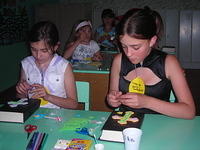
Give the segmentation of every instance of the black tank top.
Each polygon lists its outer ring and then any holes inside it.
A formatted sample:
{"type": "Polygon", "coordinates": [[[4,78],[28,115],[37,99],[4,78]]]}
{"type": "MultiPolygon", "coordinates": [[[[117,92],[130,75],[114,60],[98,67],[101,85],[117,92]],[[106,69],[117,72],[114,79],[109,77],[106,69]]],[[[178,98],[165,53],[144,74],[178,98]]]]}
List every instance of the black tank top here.
{"type": "MultiPolygon", "coordinates": [[[[171,81],[166,78],[165,69],[165,59],[167,54],[161,51],[155,49],[154,48],[148,56],[147,56],[143,62],[143,67],[147,67],[148,68],[157,76],[161,79],[161,81],[153,85],[145,85],[145,95],[151,96],[156,98],[161,99],[165,101],[169,101],[170,93],[172,89],[171,82],[171,81]]],[[[124,78],[128,73],[136,68],[140,67],[140,64],[135,65],[131,63],[124,53],[122,54],[121,67],[119,83],[119,90],[123,92],[121,93],[127,93],[129,88],[128,89],[130,82],[124,78]]],[[[120,108],[121,111],[132,110],[137,112],[146,113],[156,113],[156,112],[149,109],[141,108],[143,109],[134,109],[124,105],[121,105],[120,108]]]]}

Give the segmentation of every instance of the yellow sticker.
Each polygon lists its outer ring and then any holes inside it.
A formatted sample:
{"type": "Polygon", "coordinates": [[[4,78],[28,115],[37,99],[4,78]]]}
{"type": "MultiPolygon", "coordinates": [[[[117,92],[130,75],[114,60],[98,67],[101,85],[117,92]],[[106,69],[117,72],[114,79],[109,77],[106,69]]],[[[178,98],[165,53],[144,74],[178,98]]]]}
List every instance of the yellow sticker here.
{"type": "Polygon", "coordinates": [[[142,94],[146,93],[145,92],[145,85],[143,81],[140,77],[138,77],[134,79],[130,82],[129,87],[129,92],[137,93],[142,94]]]}
{"type": "Polygon", "coordinates": [[[87,57],[83,60],[90,61],[92,60],[91,57],[87,57]]]}
{"type": "MultiPolygon", "coordinates": [[[[41,99],[41,101],[40,105],[42,106],[48,104],[48,101],[43,98],[38,98],[40,101],[41,99]]],[[[46,88],[45,88],[47,93],[49,94],[50,93],[48,89],[46,88]]]]}

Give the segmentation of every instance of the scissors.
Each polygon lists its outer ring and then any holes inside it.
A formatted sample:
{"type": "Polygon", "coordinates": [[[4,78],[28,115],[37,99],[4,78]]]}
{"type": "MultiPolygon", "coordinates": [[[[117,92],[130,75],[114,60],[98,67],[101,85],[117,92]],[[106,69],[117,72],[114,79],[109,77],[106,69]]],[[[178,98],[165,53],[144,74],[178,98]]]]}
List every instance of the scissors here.
{"type": "Polygon", "coordinates": [[[30,134],[35,130],[37,130],[37,126],[35,125],[27,124],[27,126],[26,124],[24,128],[27,133],[27,139],[28,139],[30,134]]]}

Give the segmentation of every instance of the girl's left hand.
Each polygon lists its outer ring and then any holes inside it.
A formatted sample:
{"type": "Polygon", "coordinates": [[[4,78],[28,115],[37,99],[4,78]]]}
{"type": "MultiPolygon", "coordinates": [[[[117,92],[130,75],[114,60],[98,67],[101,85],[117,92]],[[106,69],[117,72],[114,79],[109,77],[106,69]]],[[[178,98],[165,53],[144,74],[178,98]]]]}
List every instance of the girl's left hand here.
{"type": "Polygon", "coordinates": [[[146,97],[145,95],[136,93],[128,93],[124,94],[119,97],[122,104],[133,108],[143,108],[145,107],[146,97]]]}
{"type": "Polygon", "coordinates": [[[44,86],[40,84],[32,84],[32,88],[33,87],[31,91],[29,92],[33,94],[32,97],[32,98],[36,99],[40,98],[44,98],[45,100],[45,97],[49,95],[46,90],[44,86]]]}
{"type": "Polygon", "coordinates": [[[93,55],[92,60],[95,61],[99,61],[103,60],[103,58],[101,54],[99,53],[97,53],[93,55]]]}

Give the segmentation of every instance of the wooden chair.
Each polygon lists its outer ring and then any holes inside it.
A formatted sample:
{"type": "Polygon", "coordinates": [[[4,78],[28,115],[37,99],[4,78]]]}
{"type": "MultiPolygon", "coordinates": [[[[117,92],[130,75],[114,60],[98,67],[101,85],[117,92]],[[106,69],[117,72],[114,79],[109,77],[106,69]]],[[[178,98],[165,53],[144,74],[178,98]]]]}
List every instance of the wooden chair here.
{"type": "Polygon", "coordinates": [[[89,82],[81,81],[76,81],[76,85],[77,91],[78,102],[83,103],[84,103],[85,107],[85,110],[89,110],[89,94],[90,96],[89,82]]]}

